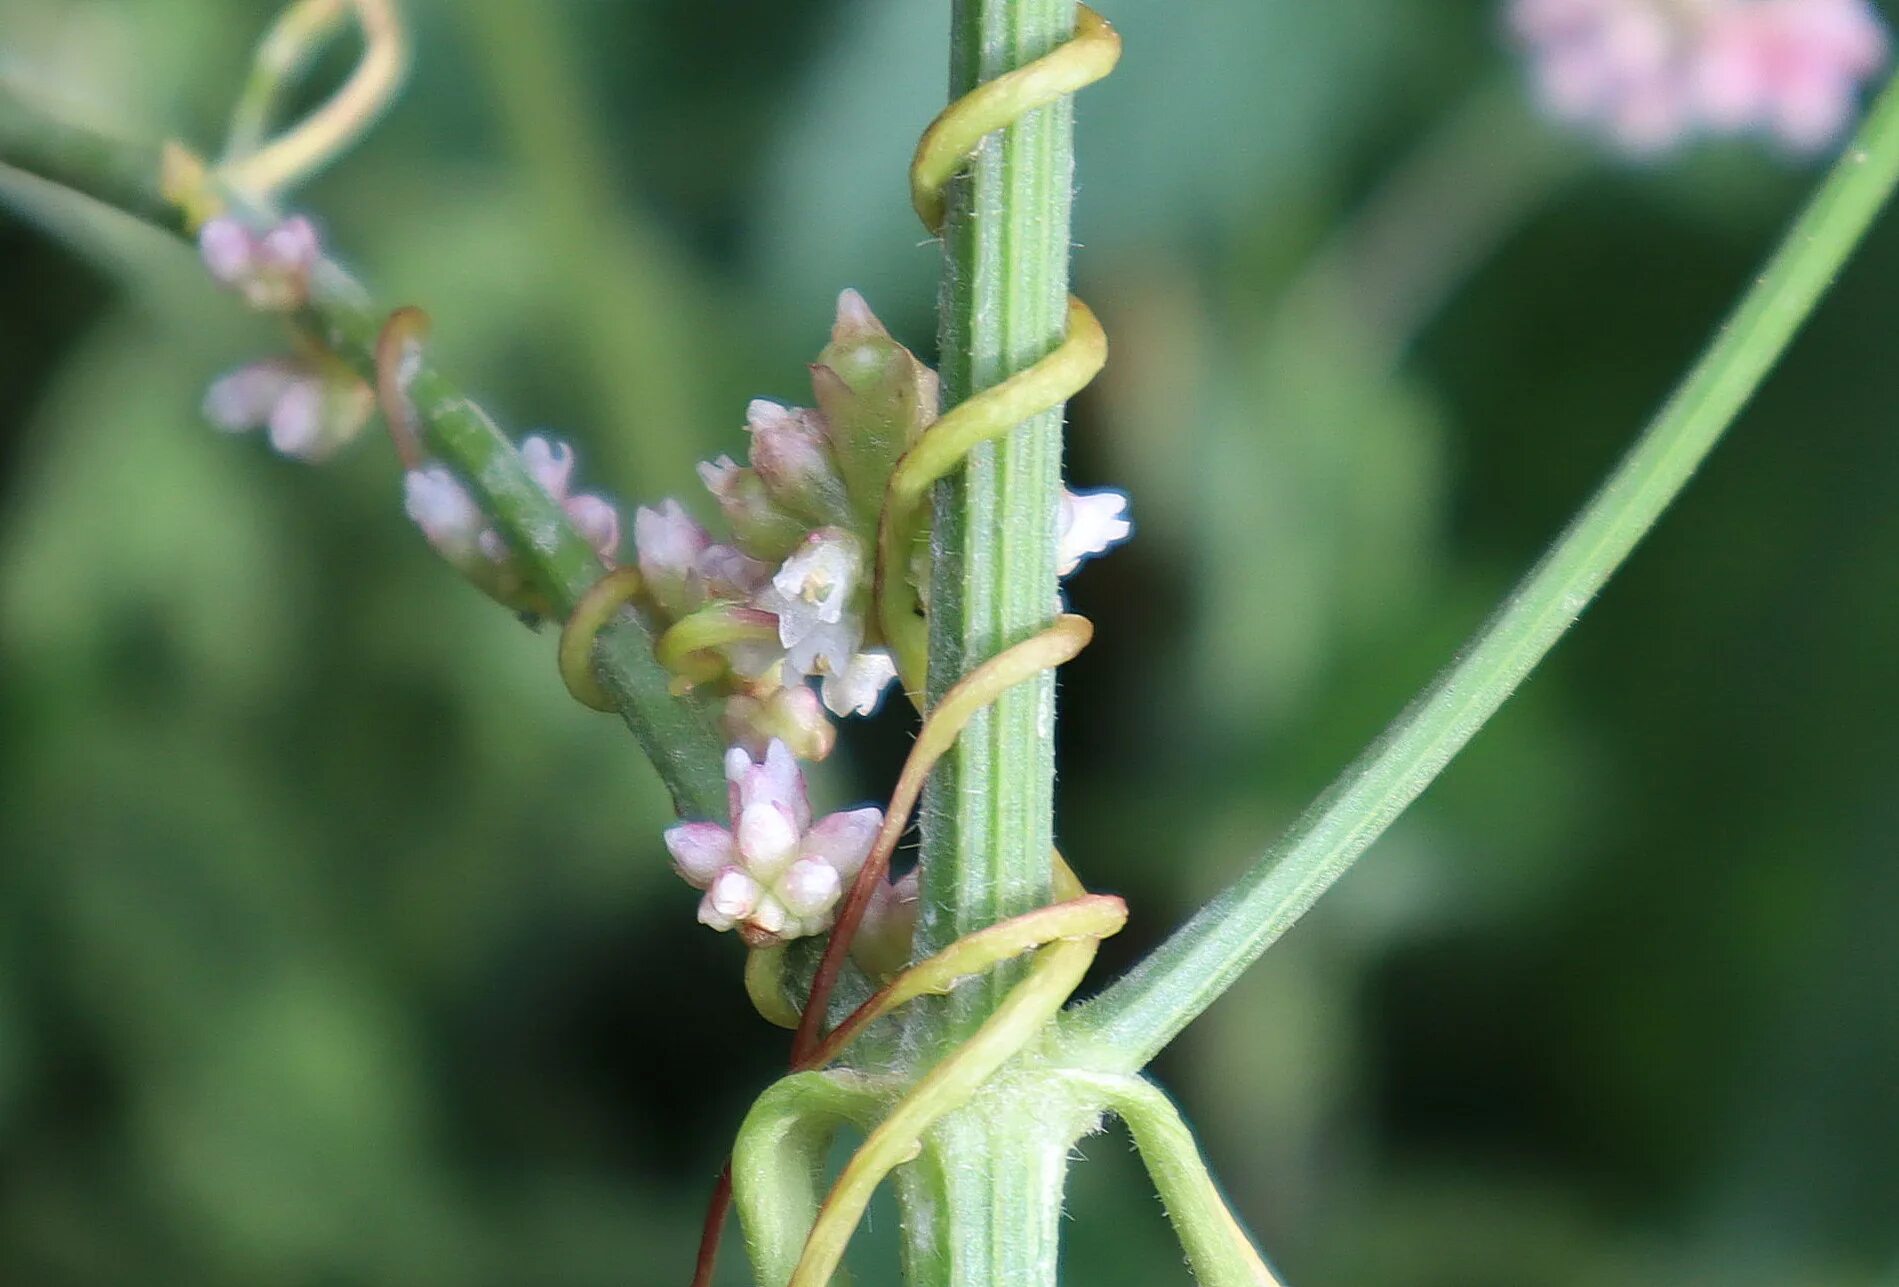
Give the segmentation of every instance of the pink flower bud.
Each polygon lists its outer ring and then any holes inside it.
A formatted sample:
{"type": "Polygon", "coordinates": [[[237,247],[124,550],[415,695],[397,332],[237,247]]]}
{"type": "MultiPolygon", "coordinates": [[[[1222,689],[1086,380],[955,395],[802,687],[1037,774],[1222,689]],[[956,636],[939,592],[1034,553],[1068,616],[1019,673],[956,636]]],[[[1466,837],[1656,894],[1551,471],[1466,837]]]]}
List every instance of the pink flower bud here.
{"type": "Polygon", "coordinates": [[[443,558],[466,573],[475,562],[486,557],[479,545],[486,520],[473,498],[447,468],[438,464],[407,472],[404,478],[405,509],[409,517],[422,531],[429,542],[443,558]]]}
{"type": "Polygon", "coordinates": [[[758,908],[763,891],[757,881],[734,866],[719,872],[708,888],[700,905],[699,920],[718,930],[732,929],[741,919],[749,916],[758,908]]]}
{"type": "Polygon", "coordinates": [[[919,873],[914,869],[895,882],[880,882],[874,889],[851,949],[853,959],[875,980],[886,980],[906,967],[913,949],[919,902],[919,873]]]}
{"type": "Polygon", "coordinates": [[[707,890],[722,869],[738,864],[739,856],[731,834],[723,827],[713,823],[695,822],[676,825],[665,832],[664,840],[673,858],[675,869],[686,882],[696,888],[707,890]]]}
{"type": "Polygon", "coordinates": [[[779,562],[794,549],[806,530],[806,524],[783,510],[772,500],[763,480],[756,470],[739,466],[728,456],[698,465],[700,478],[717,501],[733,532],[737,544],[747,555],[774,563],[779,562]]]}
{"type": "Polygon", "coordinates": [[[675,500],[667,499],[657,509],[640,506],[635,515],[634,536],[639,568],[649,593],[671,617],[682,617],[704,604],[704,592],[697,579],[698,560],[710,543],[710,536],[675,500]]]}
{"type": "Polygon", "coordinates": [[[752,436],[750,460],[773,500],[787,512],[813,525],[844,522],[849,514],[844,485],[831,454],[823,422],[816,413],[759,399],[748,405],[747,428],[752,436]]]}
{"type": "Polygon", "coordinates": [[[293,217],[258,235],[232,216],[217,216],[207,221],[199,231],[200,256],[216,282],[240,293],[251,307],[260,311],[292,312],[307,301],[311,276],[322,255],[315,227],[303,217],[293,217]]]}
{"type": "Polygon", "coordinates": [[[835,746],[836,732],[815,692],[801,682],[773,688],[767,693],[741,692],[728,699],[723,714],[723,724],[730,739],[753,755],[763,755],[771,739],[781,740],[799,759],[816,762],[827,757],[835,746]]]}
{"type": "Polygon", "coordinates": [[[273,359],[248,364],[217,379],[208,389],[203,404],[204,415],[214,426],[227,432],[240,432],[260,428],[269,422],[273,410],[289,385],[299,377],[299,367],[285,359],[273,359]]]}
{"type": "Polygon", "coordinates": [[[817,858],[805,858],[792,863],[777,887],[778,896],[788,911],[802,919],[819,917],[830,913],[839,899],[843,886],[839,870],[817,858]]]}
{"type": "Polygon", "coordinates": [[[581,536],[606,563],[611,564],[617,562],[620,539],[620,521],[617,509],[602,498],[588,493],[567,498],[562,505],[570,521],[581,536]]]}

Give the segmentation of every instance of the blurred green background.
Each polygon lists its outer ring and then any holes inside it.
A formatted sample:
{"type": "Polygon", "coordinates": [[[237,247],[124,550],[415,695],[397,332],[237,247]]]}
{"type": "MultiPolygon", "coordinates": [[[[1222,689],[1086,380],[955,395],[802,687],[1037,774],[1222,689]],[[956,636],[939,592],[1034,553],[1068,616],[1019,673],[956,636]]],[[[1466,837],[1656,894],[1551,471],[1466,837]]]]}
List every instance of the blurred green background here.
{"type": "MultiPolygon", "coordinates": [[[[440,567],[402,515],[389,451],[373,436],[319,470],[211,432],[195,411],[207,380],[273,343],[166,242],[12,180],[0,216],[0,1282],[26,1284],[665,1284],[687,1279],[701,1201],[745,1106],[781,1064],[785,1040],[747,1012],[735,946],[700,929],[659,845],[663,796],[624,731],[563,696],[547,639],[519,627],[440,567]]],[[[1247,1219],[1294,1283],[1402,1287],[1899,1283],[1899,665],[1899,364],[1891,359],[1899,225],[1885,224],[1683,503],[1544,670],[1366,862],[1159,1063],[1247,1219]]],[[[1090,883],[1129,895],[1135,919],[1103,956],[1119,969],[1246,862],[1445,659],[1613,460],[1750,274],[1814,175],[1757,146],[1724,143],[1633,166],[1565,138],[1526,108],[1490,5],[1472,0],[1115,0],[1128,57],[1081,105],[1077,278],[1118,345],[1108,375],[1074,407],[1072,477],[1131,489],[1139,538],[1070,584],[1101,640],[1064,674],[1060,833],[1090,883]]],[[[386,299],[430,308],[441,358],[517,430],[549,425],[579,443],[584,483],[634,503],[690,488],[692,460],[736,447],[747,398],[800,399],[838,287],[854,285],[927,354],[937,258],[906,209],[903,164],[944,85],[945,5],[928,0],[440,0],[412,5],[419,48],[408,93],[368,143],[308,189],[305,203],[386,299]]],[[[227,0],[0,0],[0,67],[94,119],[212,144],[271,6],[227,0]]],[[[1186,1282],[1185,1269],[1121,1134],[1086,1140],[1070,1198],[1070,1282],[1186,1282]]],[[[820,773],[833,801],[881,796],[907,738],[886,712],[820,773]]],[[[868,1282],[889,1282],[895,1212],[880,1209],[861,1250],[868,1282]]],[[[746,1279],[735,1239],[720,1281],[746,1279]]]]}

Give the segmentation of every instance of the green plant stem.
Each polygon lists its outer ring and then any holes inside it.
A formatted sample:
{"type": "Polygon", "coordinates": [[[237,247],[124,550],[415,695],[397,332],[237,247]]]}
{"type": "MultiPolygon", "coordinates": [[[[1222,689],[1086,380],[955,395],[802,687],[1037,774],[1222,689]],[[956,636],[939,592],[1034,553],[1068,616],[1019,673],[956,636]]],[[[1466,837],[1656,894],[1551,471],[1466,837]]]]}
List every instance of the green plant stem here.
{"type": "MultiPolygon", "coordinates": [[[[941,372],[945,405],[952,406],[1034,364],[1061,342],[1066,314],[1072,110],[1060,104],[1034,112],[987,139],[951,190],[941,302],[941,372]]],[[[925,810],[923,902],[919,952],[933,953],[964,934],[1048,902],[1052,822],[1051,675],[1018,684],[972,721],[933,779],[925,810]]],[[[1031,419],[1004,437],[972,449],[964,467],[938,486],[935,506],[929,678],[933,701],[977,664],[1046,628],[1053,620],[1061,412],[1031,419]]],[[[952,96],[1031,60],[1061,43],[1073,27],[1073,0],[958,0],[952,20],[952,96]]],[[[990,984],[961,990],[946,1006],[960,1016],[942,1038],[953,1041],[975,1029],[1014,980],[1006,970],[990,984]]]]}
{"type": "MultiPolygon", "coordinates": [[[[946,407],[999,383],[1053,351],[1065,332],[1072,180],[1072,105],[1062,99],[987,137],[950,191],[940,306],[940,370],[946,407]]],[[[932,779],[923,814],[923,877],[917,952],[933,955],[961,936],[1049,902],[1053,796],[1053,676],[1044,674],[1018,685],[973,719],[932,779]]],[[[940,695],[975,665],[1046,628],[1054,617],[1062,413],[1058,408],[971,452],[964,467],[938,486],[935,496],[928,669],[931,697],[940,695]]],[[[909,1270],[936,1287],[1034,1287],[1055,1282],[1058,1222],[1050,1205],[1047,1141],[990,1112],[954,1112],[931,1129],[931,1150],[944,1159],[926,1210],[907,1212],[933,1229],[910,1239],[909,1270]]],[[[1056,48],[1074,31],[1074,0],[956,0],[952,15],[950,87],[953,99],[1056,48]]],[[[912,1030],[923,1049],[938,1058],[977,1031],[1022,976],[1016,962],[913,1008],[912,1030]]],[[[899,1196],[909,1206],[923,1186],[905,1182],[899,1196]]]]}
{"type": "Polygon", "coordinates": [[[1552,647],[1681,489],[1791,341],[1899,180],[1899,86],[1883,93],[1870,116],[1694,368],[1597,494],[1456,660],[1255,866],[1172,935],[1152,956],[1065,1022],[1069,1052],[1081,1063],[1123,1071],[1139,1068],[1215,999],[1318,898],[1427,786],[1552,647]]]}
{"type": "Polygon", "coordinates": [[[162,229],[184,234],[184,214],[161,195],[158,184],[158,156],[149,144],[118,138],[66,120],[35,104],[6,83],[0,81],[0,164],[84,195],[162,229]]]}
{"type": "MultiPolygon", "coordinates": [[[[513,445],[447,375],[425,360],[407,388],[430,450],[460,477],[510,544],[557,615],[564,616],[606,569],[560,508],[527,474],[513,445]]],[[[702,705],[669,692],[669,676],[654,658],[652,635],[637,613],[626,609],[598,633],[594,654],[598,676],[667,786],[682,815],[718,819],[726,812],[721,740],[702,705]]],[[[0,84],[0,165],[11,166],[105,203],[184,236],[184,219],[158,190],[159,152],[155,147],[119,142],[48,116],[0,84]]],[[[369,380],[375,379],[376,343],[390,310],[378,304],[338,266],[326,261],[314,276],[311,302],[296,320],[369,380]]]]}

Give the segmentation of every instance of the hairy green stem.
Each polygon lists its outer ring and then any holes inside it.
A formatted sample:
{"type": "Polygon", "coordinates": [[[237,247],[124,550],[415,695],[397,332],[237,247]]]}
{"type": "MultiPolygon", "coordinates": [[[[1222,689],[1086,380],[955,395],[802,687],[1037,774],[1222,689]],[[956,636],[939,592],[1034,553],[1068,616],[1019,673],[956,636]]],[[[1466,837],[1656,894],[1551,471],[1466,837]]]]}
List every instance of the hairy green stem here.
{"type": "Polygon", "coordinates": [[[1788,345],[1899,181],[1899,86],[1886,90],[1864,125],[1702,357],[1606,483],[1457,659],[1256,865],[1173,934],[1152,956],[1065,1022],[1069,1051],[1078,1061],[1119,1070],[1138,1069],[1216,998],[1311,905],[1431,782],[1558,640],[1681,489],[1788,345]]]}
{"type": "MultiPolygon", "coordinates": [[[[981,144],[963,178],[951,184],[941,301],[941,371],[945,405],[954,405],[1034,364],[1061,342],[1066,316],[1072,111],[1062,103],[1031,113],[981,144]]],[[[933,779],[924,817],[924,883],[920,951],[933,953],[964,934],[1048,902],[1052,827],[1052,675],[1020,683],[972,721],[933,779]]],[[[1055,410],[971,451],[963,468],[937,487],[929,671],[933,699],[978,663],[1046,628],[1053,618],[1061,413],[1055,410]]],[[[952,96],[957,96],[1058,46],[1073,28],[1073,0],[959,0],[952,21],[952,96]]],[[[959,1015],[944,1040],[973,1031],[1013,981],[1005,970],[990,983],[962,990],[944,1005],[959,1015]]]]}
{"type": "MultiPolygon", "coordinates": [[[[528,475],[512,443],[446,374],[424,360],[407,388],[430,449],[462,479],[516,552],[557,615],[565,616],[606,569],[560,508],[528,475]]],[[[669,676],[654,658],[652,634],[636,613],[625,609],[598,633],[594,653],[597,674],[663,779],[682,814],[717,819],[725,812],[721,740],[702,705],[669,692],[669,676]]],[[[69,188],[183,236],[186,231],[181,213],[159,191],[160,152],[156,147],[121,142],[51,117],[0,83],[0,163],[69,188]]],[[[297,319],[367,379],[375,380],[377,340],[390,311],[376,302],[338,266],[325,262],[315,276],[310,304],[297,319]]]]}
{"type": "MultiPolygon", "coordinates": [[[[948,194],[939,337],[944,404],[950,407],[1032,365],[1059,345],[1065,328],[1072,186],[1072,105],[1062,99],[987,137],[948,194]]],[[[966,934],[1049,902],[1053,783],[1053,676],[1044,674],[1019,685],[974,719],[932,778],[923,816],[923,882],[917,950],[931,955],[966,934]]],[[[932,698],[980,662],[1046,628],[1054,616],[1062,412],[1057,408],[972,451],[965,465],[935,490],[928,673],[932,698]]],[[[912,1238],[907,1267],[934,1287],[1034,1287],[1055,1282],[1059,1183],[1051,1206],[1047,1169],[1063,1156],[992,1113],[964,1110],[934,1124],[930,1149],[945,1159],[927,1210],[906,1213],[934,1225],[930,1238],[912,1238]]],[[[1075,28],[1074,0],[956,0],[952,16],[950,95],[955,98],[1060,46],[1075,28]]],[[[940,1055],[974,1034],[1023,975],[1017,962],[912,1008],[914,1034],[940,1055]]],[[[898,1190],[906,1205],[918,1190],[907,1183],[898,1190]]]]}

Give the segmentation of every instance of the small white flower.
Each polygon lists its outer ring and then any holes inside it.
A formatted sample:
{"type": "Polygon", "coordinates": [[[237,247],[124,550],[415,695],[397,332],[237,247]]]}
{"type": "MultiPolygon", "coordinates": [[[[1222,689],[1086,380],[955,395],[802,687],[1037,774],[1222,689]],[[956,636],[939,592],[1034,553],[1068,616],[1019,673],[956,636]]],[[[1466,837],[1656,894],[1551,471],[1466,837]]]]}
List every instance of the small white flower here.
{"type": "Polygon", "coordinates": [[[840,674],[824,676],[822,684],[823,700],[826,707],[836,715],[869,715],[877,708],[888,685],[898,675],[894,662],[887,650],[873,649],[853,654],[840,674]]]}
{"type": "Polygon", "coordinates": [[[758,763],[744,749],[735,747],[727,755],[729,826],[702,821],[677,824],[664,834],[676,871],[692,886],[705,891],[698,913],[700,921],[718,930],[736,929],[750,946],[758,947],[820,933],[830,928],[846,886],[862,867],[883,823],[881,810],[870,808],[832,814],[813,824],[803,777],[788,747],[773,739],[758,763]]]}
{"type": "Polygon", "coordinates": [[[777,615],[780,640],[794,674],[841,675],[861,648],[864,632],[863,605],[866,569],[862,546],[852,534],[836,528],[823,528],[810,534],[796,552],[787,559],[757,599],[758,606],[777,615]]]}
{"type": "Polygon", "coordinates": [[[1080,493],[1064,488],[1060,499],[1059,528],[1058,575],[1064,577],[1074,572],[1084,559],[1100,554],[1129,537],[1133,528],[1126,515],[1128,499],[1124,493],[1108,490],[1080,493]]]}

